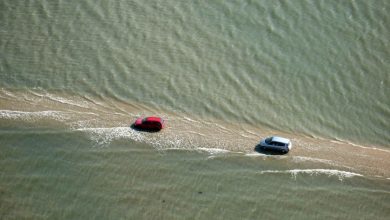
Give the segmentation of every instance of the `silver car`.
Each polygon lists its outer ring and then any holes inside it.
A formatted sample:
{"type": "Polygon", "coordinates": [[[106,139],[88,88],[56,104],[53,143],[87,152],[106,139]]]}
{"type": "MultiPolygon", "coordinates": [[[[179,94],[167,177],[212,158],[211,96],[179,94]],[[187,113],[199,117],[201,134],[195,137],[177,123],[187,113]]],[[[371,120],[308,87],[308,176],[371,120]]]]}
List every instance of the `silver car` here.
{"type": "Polygon", "coordinates": [[[275,151],[283,153],[288,153],[290,149],[291,151],[292,145],[292,144],[290,140],[286,138],[275,136],[271,136],[261,140],[258,146],[261,150],[268,151],[275,151]]]}

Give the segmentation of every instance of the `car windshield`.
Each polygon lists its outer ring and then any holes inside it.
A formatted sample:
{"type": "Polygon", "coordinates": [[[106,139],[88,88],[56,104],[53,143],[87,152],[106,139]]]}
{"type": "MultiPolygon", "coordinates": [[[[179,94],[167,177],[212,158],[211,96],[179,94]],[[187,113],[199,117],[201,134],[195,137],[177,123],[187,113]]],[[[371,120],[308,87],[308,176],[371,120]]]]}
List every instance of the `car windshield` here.
{"type": "Polygon", "coordinates": [[[157,120],[155,119],[157,118],[153,118],[149,117],[150,118],[144,118],[142,121],[143,124],[158,124],[162,123],[162,118],[161,120],[160,118],[161,122],[157,120]]]}
{"type": "Polygon", "coordinates": [[[272,137],[265,139],[265,141],[268,145],[269,144],[272,142],[272,137]]]}

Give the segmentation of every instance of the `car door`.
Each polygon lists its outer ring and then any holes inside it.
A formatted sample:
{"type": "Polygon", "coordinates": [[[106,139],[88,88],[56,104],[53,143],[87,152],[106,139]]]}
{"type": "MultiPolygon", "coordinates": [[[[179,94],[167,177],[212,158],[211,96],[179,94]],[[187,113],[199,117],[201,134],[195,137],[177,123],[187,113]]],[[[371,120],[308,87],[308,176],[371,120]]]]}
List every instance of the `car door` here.
{"type": "Polygon", "coordinates": [[[148,129],[150,128],[150,121],[146,120],[145,122],[144,120],[143,127],[143,128],[148,129]]]}

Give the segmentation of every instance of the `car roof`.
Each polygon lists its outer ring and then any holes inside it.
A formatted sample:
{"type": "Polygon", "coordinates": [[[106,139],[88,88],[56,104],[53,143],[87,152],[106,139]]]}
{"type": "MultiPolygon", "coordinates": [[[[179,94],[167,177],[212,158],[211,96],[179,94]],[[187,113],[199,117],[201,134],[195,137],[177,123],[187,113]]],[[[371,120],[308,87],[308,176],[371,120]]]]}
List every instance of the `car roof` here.
{"type": "Polygon", "coordinates": [[[150,116],[152,117],[147,117],[143,120],[150,121],[161,122],[162,120],[162,118],[154,116],[150,116]]]}
{"type": "Polygon", "coordinates": [[[287,144],[291,141],[289,139],[276,136],[273,136],[272,139],[273,142],[277,142],[287,144]]]}

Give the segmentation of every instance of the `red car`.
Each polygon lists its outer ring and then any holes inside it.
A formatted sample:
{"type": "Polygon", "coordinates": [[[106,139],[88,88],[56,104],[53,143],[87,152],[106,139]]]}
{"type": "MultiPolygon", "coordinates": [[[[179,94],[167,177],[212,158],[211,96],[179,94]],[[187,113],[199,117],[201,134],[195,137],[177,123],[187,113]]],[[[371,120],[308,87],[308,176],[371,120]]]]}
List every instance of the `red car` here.
{"type": "Polygon", "coordinates": [[[154,130],[158,131],[164,128],[164,121],[163,119],[159,117],[151,116],[152,117],[139,118],[135,121],[133,125],[135,129],[150,130],[154,130]]]}

